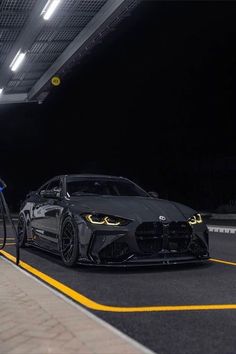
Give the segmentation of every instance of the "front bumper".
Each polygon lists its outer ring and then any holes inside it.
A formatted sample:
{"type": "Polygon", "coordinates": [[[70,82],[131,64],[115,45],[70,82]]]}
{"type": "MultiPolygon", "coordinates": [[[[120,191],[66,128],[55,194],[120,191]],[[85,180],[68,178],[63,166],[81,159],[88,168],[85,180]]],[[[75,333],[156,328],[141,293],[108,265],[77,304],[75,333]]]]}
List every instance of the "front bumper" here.
{"type": "Polygon", "coordinates": [[[105,230],[101,228],[93,230],[87,250],[87,260],[90,264],[108,266],[141,266],[177,264],[201,262],[205,261],[209,258],[208,245],[208,233],[204,224],[199,230],[189,229],[189,225],[184,229],[179,229],[180,223],[176,223],[170,227],[163,229],[162,225],[157,225],[157,227],[155,222],[155,230],[145,227],[143,233],[137,232],[138,228],[137,226],[133,229],[126,229],[124,228],[105,230]]]}

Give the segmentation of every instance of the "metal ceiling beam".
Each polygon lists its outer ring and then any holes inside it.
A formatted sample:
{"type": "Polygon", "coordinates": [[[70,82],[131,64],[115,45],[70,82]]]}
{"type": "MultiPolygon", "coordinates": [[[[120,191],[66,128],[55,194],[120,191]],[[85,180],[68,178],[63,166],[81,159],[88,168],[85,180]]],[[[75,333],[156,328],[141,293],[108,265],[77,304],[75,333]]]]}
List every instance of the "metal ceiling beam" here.
{"type": "Polygon", "coordinates": [[[0,26],[0,32],[5,31],[10,31],[8,30],[12,31],[16,31],[23,26],[17,25],[12,26],[14,25],[8,25],[10,26],[3,25],[5,26],[0,26]]]}
{"type": "Polygon", "coordinates": [[[7,9],[9,10],[1,10],[0,16],[1,15],[15,15],[13,16],[22,15],[28,14],[32,11],[28,9],[24,10],[16,10],[10,9],[12,10],[7,9]]]}
{"type": "MultiPolygon", "coordinates": [[[[96,12],[92,11],[85,11],[66,9],[68,10],[62,10],[61,13],[63,15],[75,15],[90,16],[94,16],[96,12]]],[[[1,10],[1,15],[12,15],[16,16],[21,15],[30,15],[30,14],[32,10],[1,10]]]]}
{"type": "Polygon", "coordinates": [[[75,30],[83,26],[73,25],[63,25],[63,27],[60,27],[53,25],[46,24],[44,28],[44,30],[49,31],[54,31],[56,30],[58,32],[65,30],[75,30]]]}
{"type": "Polygon", "coordinates": [[[27,93],[24,93],[20,94],[4,94],[0,95],[0,105],[3,104],[23,103],[28,102],[28,97],[27,93]]]}
{"type": "Polygon", "coordinates": [[[88,11],[72,10],[63,10],[60,12],[64,15],[68,15],[67,16],[69,15],[84,16],[88,17],[93,16],[96,14],[96,10],[95,12],[93,11],[88,11]]]}
{"type": "Polygon", "coordinates": [[[126,4],[128,8],[129,3],[134,2],[131,0],[108,0],[102,8],[79,34],[64,51],[49,69],[45,73],[32,88],[29,93],[29,99],[35,98],[43,88],[50,80],[54,75],[58,73],[63,66],[76,54],[80,54],[79,53],[81,49],[88,45],[89,41],[94,35],[102,32],[109,24],[109,19],[119,16],[120,10],[124,8],[126,4]]]}

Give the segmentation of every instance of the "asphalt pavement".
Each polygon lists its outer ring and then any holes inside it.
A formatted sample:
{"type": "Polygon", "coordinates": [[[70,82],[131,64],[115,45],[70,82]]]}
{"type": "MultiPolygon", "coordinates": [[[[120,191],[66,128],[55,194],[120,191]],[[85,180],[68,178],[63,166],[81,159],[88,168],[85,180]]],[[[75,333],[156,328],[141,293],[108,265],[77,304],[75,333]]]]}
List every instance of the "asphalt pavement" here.
{"type": "MultiPolygon", "coordinates": [[[[236,272],[236,234],[210,233],[210,252],[213,259],[204,265],[188,265],[146,268],[142,269],[113,269],[78,266],[73,269],[66,268],[58,257],[33,248],[27,248],[21,251],[21,258],[26,264],[64,285],[71,289],[78,302],[87,309],[158,354],[217,354],[236,354],[236,284],[235,280],[236,272]],[[101,310],[94,311],[90,305],[90,301],[100,305],[101,310]],[[228,261],[232,263],[220,263],[216,260],[228,261]],[[197,305],[201,305],[198,309],[193,309],[197,305]],[[217,305],[215,310],[211,305],[217,305]],[[203,310],[202,305],[206,305],[203,310]]],[[[14,241],[11,236],[5,251],[9,254],[14,254],[14,241]]]]}

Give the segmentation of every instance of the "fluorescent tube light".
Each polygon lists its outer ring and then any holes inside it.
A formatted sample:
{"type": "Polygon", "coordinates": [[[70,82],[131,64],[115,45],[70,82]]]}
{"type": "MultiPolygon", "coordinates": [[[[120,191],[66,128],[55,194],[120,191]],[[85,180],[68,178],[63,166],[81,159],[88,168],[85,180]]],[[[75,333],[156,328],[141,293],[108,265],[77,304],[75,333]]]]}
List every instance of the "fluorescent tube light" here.
{"type": "Polygon", "coordinates": [[[19,50],[15,57],[10,65],[11,70],[14,72],[19,68],[23,61],[26,55],[26,53],[22,53],[21,50],[19,50]]]}
{"type": "Polygon", "coordinates": [[[0,88],[0,96],[3,92],[3,88],[0,88]]]}
{"type": "Polygon", "coordinates": [[[43,10],[41,14],[42,15],[43,15],[44,20],[49,20],[55,11],[59,4],[60,4],[61,0],[49,0],[43,10]]]}

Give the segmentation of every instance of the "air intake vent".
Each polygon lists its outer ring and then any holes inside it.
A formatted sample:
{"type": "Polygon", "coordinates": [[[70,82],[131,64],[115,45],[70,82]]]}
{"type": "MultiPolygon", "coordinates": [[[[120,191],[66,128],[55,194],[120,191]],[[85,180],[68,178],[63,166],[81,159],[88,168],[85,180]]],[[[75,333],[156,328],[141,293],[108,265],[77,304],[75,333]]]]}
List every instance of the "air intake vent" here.
{"type": "Polygon", "coordinates": [[[154,254],[164,250],[171,252],[184,252],[188,250],[188,246],[191,239],[192,229],[190,225],[186,222],[173,222],[169,223],[153,222],[146,222],[139,225],[136,231],[136,240],[139,248],[142,253],[149,254],[154,254]]]}

